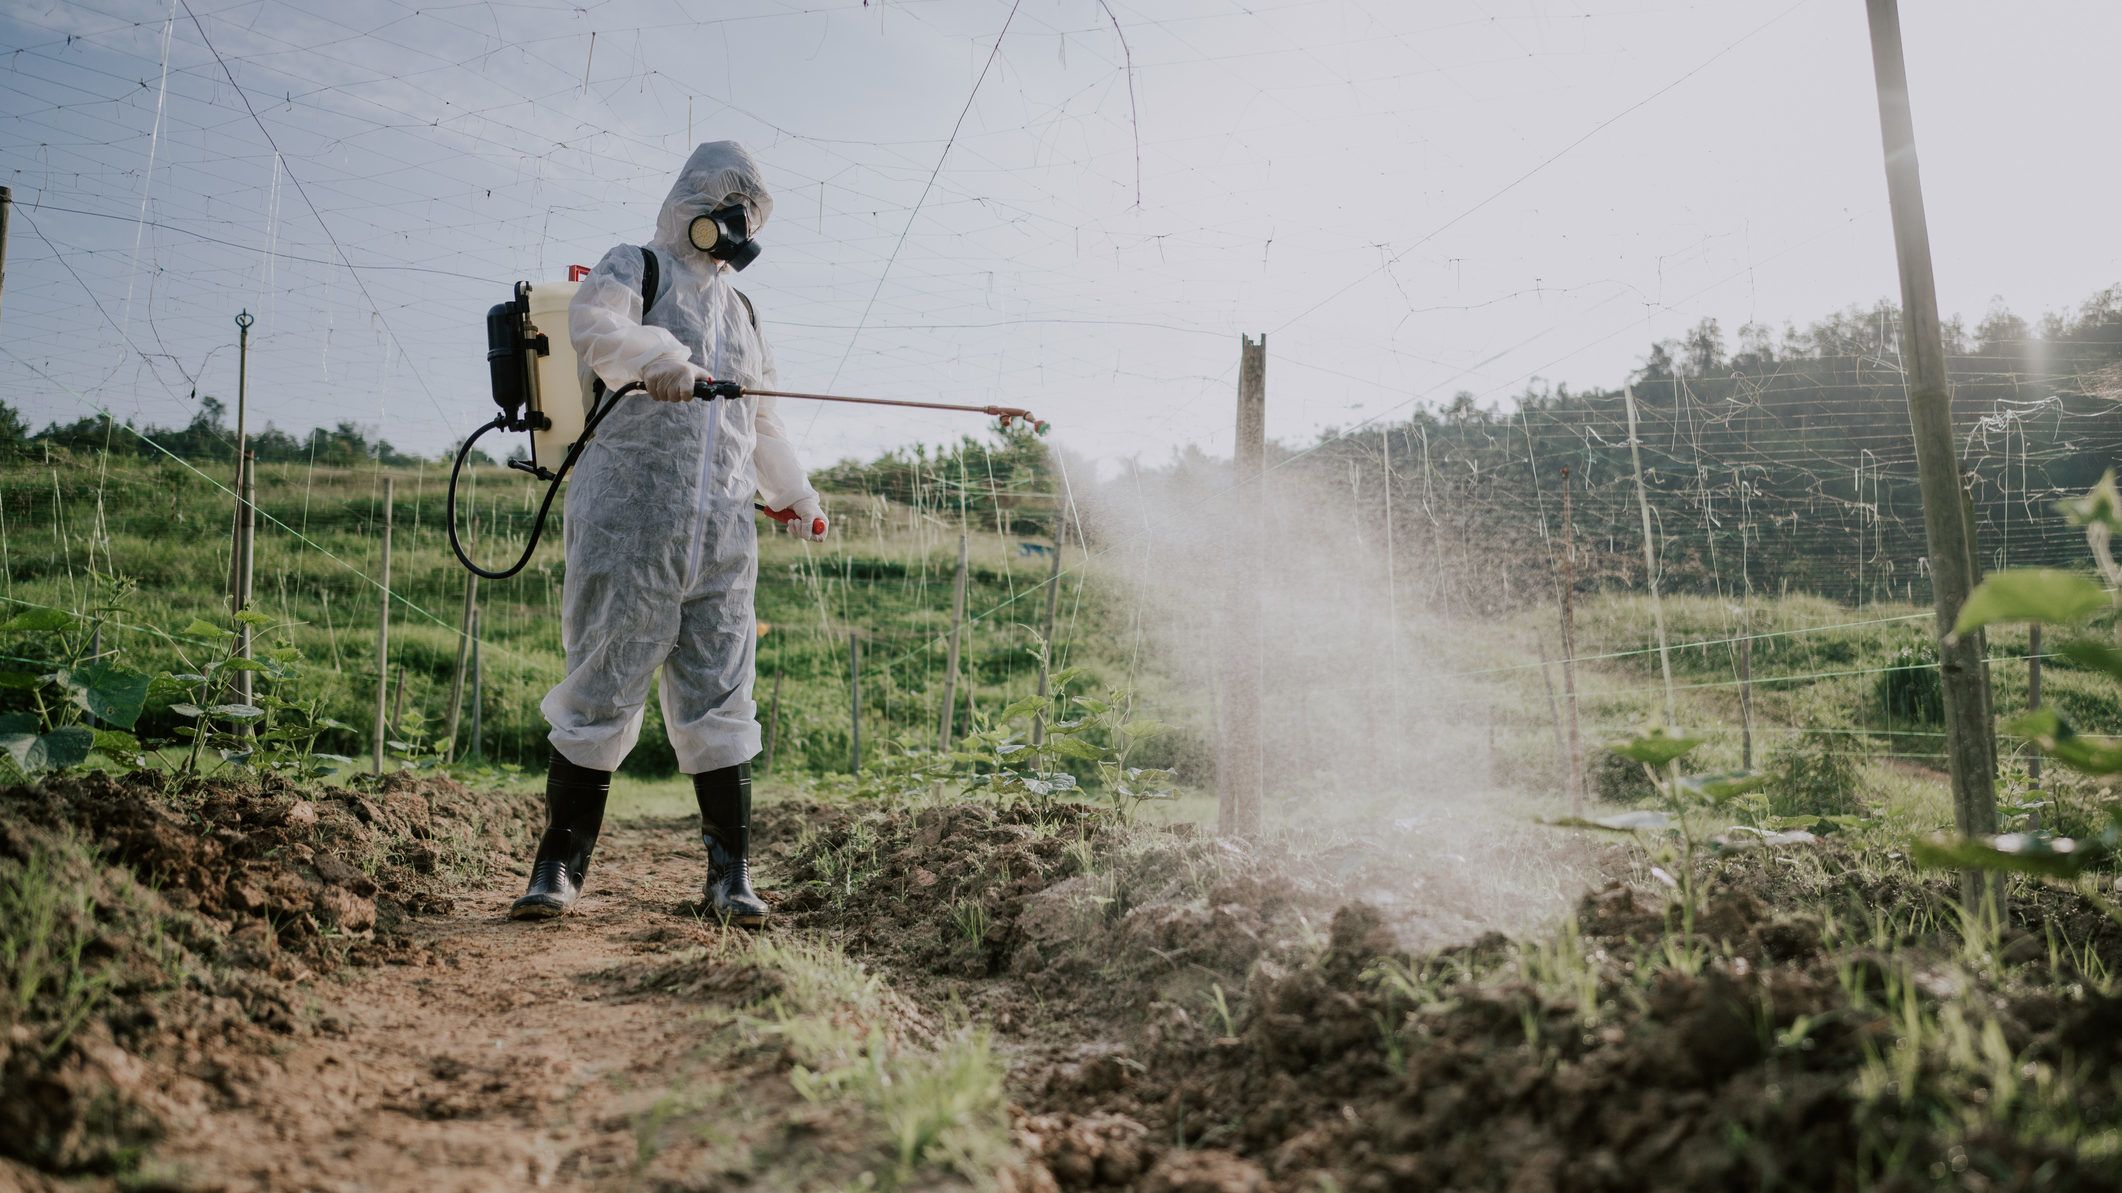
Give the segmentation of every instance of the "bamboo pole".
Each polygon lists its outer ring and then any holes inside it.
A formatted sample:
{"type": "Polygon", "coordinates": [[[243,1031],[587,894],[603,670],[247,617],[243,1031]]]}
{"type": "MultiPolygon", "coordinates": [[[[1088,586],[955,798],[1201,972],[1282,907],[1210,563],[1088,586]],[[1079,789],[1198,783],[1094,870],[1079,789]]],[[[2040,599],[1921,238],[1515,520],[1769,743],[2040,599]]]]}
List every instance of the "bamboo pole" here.
{"type": "Polygon", "coordinates": [[[939,752],[950,749],[955,707],[955,691],[959,674],[961,651],[961,633],[965,609],[969,559],[967,534],[962,529],[959,536],[956,569],[953,584],[951,627],[947,645],[947,659],[937,748],[939,752]]]}
{"type": "Polygon", "coordinates": [[[372,761],[374,773],[380,776],[384,771],[389,659],[389,636],[391,581],[391,537],[394,496],[394,478],[385,476],[382,507],[379,576],[379,619],[377,633],[377,681],[372,761]]]}
{"type": "Polygon", "coordinates": [[[862,748],[861,738],[860,641],[858,632],[849,630],[850,656],[851,759],[850,773],[859,774],[861,770],[862,748]]]}
{"type": "MultiPolygon", "coordinates": [[[[454,761],[458,755],[457,743],[469,657],[473,639],[472,631],[476,615],[479,576],[467,572],[460,621],[460,637],[458,642],[445,728],[445,761],[454,761]]],[[[473,541],[476,541],[476,518],[472,523],[473,541]]],[[[468,552],[472,547],[467,543],[468,552]]]]}
{"type": "MultiPolygon", "coordinates": [[[[1037,679],[1037,694],[1043,700],[1049,695],[1051,662],[1054,651],[1054,636],[1057,620],[1061,559],[1066,530],[1065,523],[1057,513],[1056,529],[1050,552],[1050,565],[1043,621],[1042,642],[1037,679]]],[[[1043,743],[1045,731],[1045,709],[1044,704],[1034,716],[1031,731],[1031,743],[1035,746],[1043,743]]]]}
{"type": "Polygon", "coordinates": [[[1562,487],[1562,563],[1561,606],[1562,662],[1568,733],[1568,750],[1567,787],[1573,815],[1583,815],[1584,790],[1578,702],[1575,679],[1574,601],[1576,552],[1573,531],[1570,469],[1565,465],[1561,470],[1562,487]]]}
{"type": "Polygon", "coordinates": [[[1223,835],[1256,836],[1261,828],[1264,781],[1260,591],[1253,581],[1260,563],[1257,529],[1264,510],[1263,482],[1265,454],[1265,334],[1256,342],[1242,335],[1234,450],[1234,483],[1239,491],[1226,598],[1230,619],[1225,671],[1224,724],[1218,828],[1223,835]]]}
{"type": "MultiPolygon", "coordinates": [[[[1994,834],[1997,824],[1986,685],[1979,649],[1973,637],[1951,633],[1972,586],[1973,568],[1949,395],[1946,362],[1918,164],[1897,0],[1866,0],[1884,157],[1901,288],[1904,374],[1922,499],[1940,650],[1940,667],[1956,827],[1965,836],[1994,834]]],[[[1993,910],[2001,922],[2004,911],[2002,887],[1974,871],[1961,872],[1963,904],[1972,912],[1994,896],[1993,910]]]]}
{"type": "Polygon", "coordinates": [[[1636,404],[1632,387],[1624,387],[1624,398],[1636,492],[1641,520],[1646,574],[1665,692],[1666,728],[1677,729],[1677,707],[1666,626],[1663,614],[1653,528],[1641,458],[1636,404]]]}

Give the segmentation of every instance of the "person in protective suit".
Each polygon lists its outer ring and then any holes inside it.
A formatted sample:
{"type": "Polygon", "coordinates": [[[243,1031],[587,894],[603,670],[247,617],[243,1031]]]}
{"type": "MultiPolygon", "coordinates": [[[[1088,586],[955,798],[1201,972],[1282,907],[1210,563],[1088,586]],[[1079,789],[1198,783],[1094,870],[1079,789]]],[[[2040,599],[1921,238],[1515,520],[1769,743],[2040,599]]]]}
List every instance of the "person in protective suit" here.
{"type": "Polygon", "coordinates": [[[705,902],[724,920],[758,927],[769,910],[749,885],[751,762],[762,742],[753,699],[757,543],[752,493],[772,508],[795,512],[785,525],[802,539],[823,539],[826,520],[770,397],[696,400],[695,382],[723,378],[750,388],[775,388],[775,367],[748,300],[732,286],[732,271],[751,262],[772,205],[757,162],[742,146],[727,141],[702,144],[690,156],[665,200],[649,245],[615,247],[594,267],[571,302],[569,332],[585,375],[613,390],[639,380],[647,390],[620,399],[576,462],[565,501],[562,633],[567,675],[541,702],[553,748],[547,788],[548,825],[540,841],[527,892],[511,906],[513,919],[546,919],[567,913],[578,897],[600,828],[612,774],[639,738],[651,674],[661,668],[660,697],[669,739],[696,792],[708,856],[705,902]]]}

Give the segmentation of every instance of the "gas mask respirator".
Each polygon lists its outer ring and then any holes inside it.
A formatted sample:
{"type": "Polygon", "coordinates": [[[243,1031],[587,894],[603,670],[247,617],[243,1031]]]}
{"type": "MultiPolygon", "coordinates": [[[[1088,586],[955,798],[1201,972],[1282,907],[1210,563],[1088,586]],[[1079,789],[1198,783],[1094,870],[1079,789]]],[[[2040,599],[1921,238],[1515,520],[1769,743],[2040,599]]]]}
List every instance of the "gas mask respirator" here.
{"type": "Polygon", "coordinates": [[[729,204],[695,218],[689,226],[689,238],[692,245],[713,259],[726,262],[735,270],[741,271],[759,256],[761,248],[750,236],[745,208],[740,204],[729,204]]]}

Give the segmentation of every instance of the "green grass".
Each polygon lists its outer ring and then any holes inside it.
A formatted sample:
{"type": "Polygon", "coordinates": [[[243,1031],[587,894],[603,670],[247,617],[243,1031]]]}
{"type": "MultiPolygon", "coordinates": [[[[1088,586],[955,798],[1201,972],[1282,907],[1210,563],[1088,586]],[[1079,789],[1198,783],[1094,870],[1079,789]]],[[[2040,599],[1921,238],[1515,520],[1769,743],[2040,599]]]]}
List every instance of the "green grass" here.
{"type": "MultiPolygon", "coordinates": [[[[863,636],[863,736],[866,754],[878,757],[896,741],[933,742],[938,727],[957,528],[861,493],[827,493],[837,532],[818,547],[763,532],[757,607],[760,629],[757,694],[762,723],[772,720],[779,679],[776,766],[785,773],[843,771],[850,761],[848,634],[863,636]]],[[[356,728],[328,735],[319,748],[366,760],[377,682],[375,658],[382,481],[393,478],[391,685],[405,682],[403,730],[438,738],[447,710],[466,576],[450,553],[441,523],[446,469],[434,464],[389,469],[268,465],[259,467],[255,594],[259,609],[297,624],[267,639],[295,644],[309,662],[303,690],[324,695],[328,714],[356,728]]],[[[138,582],[122,615],[106,621],[104,645],[143,670],[175,666],[176,652],[160,633],[224,617],[231,502],[225,464],[201,474],[176,463],[54,451],[8,462],[0,481],[0,604],[83,609],[99,571],[138,582]]],[[[547,754],[538,702],[560,675],[561,516],[557,506],[544,544],[523,575],[481,585],[481,757],[539,767],[547,754]]],[[[988,713],[1032,689],[1036,666],[1030,649],[1047,563],[1018,554],[1016,535],[972,525],[962,673],[956,704],[988,713]]],[[[532,483],[515,473],[486,468],[467,485],[461,521],[481,527],[474,556],[494,561],[520,550],[532,483]]],[[[1095,609],[1075,610],[1073,588],[1062,606],[1078,628],[1068,660],[1117,677],[1125,661],[1101,657],[1102,619],[1095,609]]],[[[626,768],[646,777],[676,770],[652,695],[646,729],[626,768]]],[[[166,733],[175,718],[151,712],[145,728],[166,733]]],[[[467,697],[460,732],[468,738],[471,708],[467,697]]]]}

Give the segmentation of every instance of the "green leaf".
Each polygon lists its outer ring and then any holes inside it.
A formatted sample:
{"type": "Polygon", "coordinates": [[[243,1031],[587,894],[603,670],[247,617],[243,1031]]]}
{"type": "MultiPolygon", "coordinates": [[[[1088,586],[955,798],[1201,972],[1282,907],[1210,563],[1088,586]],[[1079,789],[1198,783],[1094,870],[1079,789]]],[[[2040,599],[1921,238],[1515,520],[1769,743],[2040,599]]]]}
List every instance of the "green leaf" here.
{"type": "Polygon", "coordinates": [[[94,731],[92,737],[93,749],[128,765],[137,765],[143,758],[139,741],[133,734],[120,731],[99,729],[94,731]]]}
{"type": "Polygon", "coordinates": [[[1725,772],[1684,776],[1678,781],[1681,792],[1695,799],[1710,803],[1724,803],[1734,798],[1760,789],[1766,783],[1766,776],[1758,772],[1736,770],[1725,772]]]}
{"type": "Polygon", "coordinates": [[[2122,531],[2122,491],[2118,491],[2114,470],[2109,469],[2095,486],[2082,496],[2057,502],[2057,507],[2071,524],[2080,527],[2097,524],[2107,527],[2111,531],[2122,531]]]}
{"type": "Polygon", "coordinates": [[[177,636],[198,639],[218,644],[224,644],[234,639],[235,634],[226,628],[196,618],[183,629],[179,631],[177,636]]]}
{"type": "Polygon", "coordinates": [[[2087,669],[2103,672],[2115,680],[2122,681],[2122,650],[2106,643],[2090,640],[2078,640],[2065,643],[2056,648],[2056,654],[2087,669]]]}
{"type": "Polygon", "coordinates": [[[1050,687],[1055,688],[1063,688],[1087,674],[1087,669],[1079,666],[1072,666],[1053,673],[1050,680],[1050,687]]]}
{"type": "Polygon", "coordinates": [[[1654,831],[1669,828],[1674,820],[1665,812],[1650,810],[1639,810],[1595,818],[1564,817],[1543,821],[1546,825],[1554,827],[1573,827],[1618,832],[1654,831]]]}
{"type": "Polygon", "coordinates": [[[235,720],[247,720],[254,719],[264,716],[263,710],[251,704],[235,703],[213,705],[208,711],[209,715],[216,718],[235,720]]]}
{"type": "Polygon", "coordinates": [[[37,735],[41,726],[36,714],[25,711],[0,714],[0,734],[11,736],[20,735],[37,735]]]}
{"type": "Polygon", "coordinates": [[[1721,851],[1730,852],[1767,847],[1771,848],[1818,843],[1818,836],[1804,828],[1778,831],[1758,829],[1747,826],[1735,826],[1726,833],[1712,838],[1712,844],[1721,851]]]}
{"type": "Polygon", "coordinates": [[[1008,705],[997,715],[997,719],[1006,722],[1039,712],[1045,708],[1049,698],[1034,695],[1021,698],[1008,705]]]}
{"type": "Polygon", "coordinates": [[[1681,757],[1701,745],[1705,739],[1671,735],[1662,727],[1654,727],[1645,733],[1627,741],[1608,747],[1615,753],[1652,767],[1661,767],[1681,757]]]}
{"type": "Polygon", "coordinates": [[[1121,729],[1133,741],[1140,741],[1171,732],[1173,727],[1165,723],[1152,720],[1128,721],[1121,729]]]}
{"type": "Polygon", "coordinates": [[[246,609],[233,614],[234,621],[257,628],[269,628],[277,624],[277,619],[257,609],[246,609]]]}
{"type": "Polygon", "coordinates": [[[57,678],[72,702],[99,720],[119,728],[132,728],[145,706],[151,682],[149,675],[115,663],[97,662],[81,668],[60,672],[57,678]]]}
{"type": "Polygon", "coordinates": [[[1064,734],[1056,734],[1048,737],[1048,746],[1054,752],[1063,757],[1084,761],[1096,761],[1104,757],[1104,751],[1078,737],[1064,734]]]}
{"type": "Polygon", "coordinates": [[[1096,698],[1076,696],[1070,698],[1073,703],[1093,715],[1101,715],[1109,711],[1113,707],[1111,703],[1096,698]]]}
{"type": "Polygon", "coordinates": [[[2110,606],[2110,596],[2097,582],[2081,574],[2054,569],[2015,569],[1991,574],[1971,594],[1961,610],[1952,633],[1962,635],[1996,622],[2033,622],[2056,625],[2078,624],[2110,606]]]}
{"type": "Polygon", "coordinates": [[[197,718],[204,715],[204,710],[195,704],[187,703],[175,703],[169,706],[169,710],[176,715],[188,718],[197,718]]]}
{"type": "Polygon", "coordinates": [[[0,632],[57,632],[72,628],[79,623],[74,614],[62,610],[46,608],[31,608],[17,614],[0,625],[0,632]]]}
{"type": "Polygon", "coordinates": [[[2074,877],[2101,860],[2108,851],[2068,838],[2015,832],[1990,838],[1963,838],[1935,837],[1920,839],[1911,845],[1911,858],[1918,866],[1941,869],[1964,869],[2054,877],[2074,877]]]}
{"type": "Polygon", "coordinates": [[[42,685],[46,677],[28,672],[8,671],[0,671],[0,689],[21,690],[34,690],[42,685]]]}
{"type": "Polygon", "coordinates": [[[78,765],[86,760],[93,742],[91,730],[78,726],[68,726],[43,735],[15,734],[0,735],[0,750],[4,750],[20,770],[31,775],[78,765]]]}
{"type": "Polygon", "coordinates": [[[2076,733],[2052,707],[2023,712],[2006,723],[2007,731],[2031,741],[2044,752],[2069,767],[2090,774],[2122,774],[2122,744],[2097,740],[2076,733]]]}

